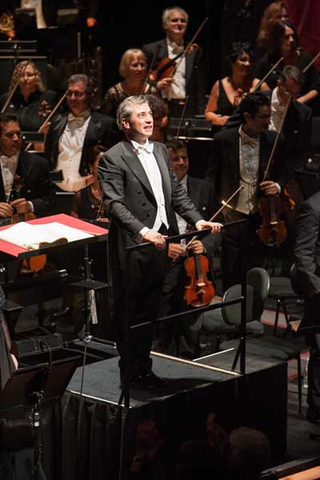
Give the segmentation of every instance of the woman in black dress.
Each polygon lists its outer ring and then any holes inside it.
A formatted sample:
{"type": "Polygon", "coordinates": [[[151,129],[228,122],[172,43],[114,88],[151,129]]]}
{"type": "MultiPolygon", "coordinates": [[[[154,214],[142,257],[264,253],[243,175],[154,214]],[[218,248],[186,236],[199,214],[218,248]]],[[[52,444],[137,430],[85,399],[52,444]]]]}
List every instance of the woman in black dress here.
{"type": "Polygon", "coordinates": [[[34,63],[29,61],[23,61],[16,66],[13,72],[11,81],[9,87],[8,92],[0,97],[0,109],[2,109],[6,103],[9,96],[12,92],[18,81],[18,86],[5,110],[6,112],[18,115],[20,121],[21,127],[23,131],[34,132],[39,130],[43,123],[54,107],[57,102],[57,94],[50,90],[46,90],[41,74],[34,63]]]}
{"type": "MultiPolygon", "coordinates": [[[[227,76],[220,80],[216,81],[212,88],[207,106],[205,112],[205,118],[210,121],[213,125],[221,127],[225,125],[229,118],[238,106],[242,98],[249,92],[253,91],[259,82],[258,78],[254,78],[252,74],[254,57],[253,52],[249,44],[245,42],[243,43],[239,42],[234,44],[229,55],[229,59],[232,71],[231,75],[227,76]]],[[[261,90],[269,90],[266,84],[262,84],[261,90]]]]}

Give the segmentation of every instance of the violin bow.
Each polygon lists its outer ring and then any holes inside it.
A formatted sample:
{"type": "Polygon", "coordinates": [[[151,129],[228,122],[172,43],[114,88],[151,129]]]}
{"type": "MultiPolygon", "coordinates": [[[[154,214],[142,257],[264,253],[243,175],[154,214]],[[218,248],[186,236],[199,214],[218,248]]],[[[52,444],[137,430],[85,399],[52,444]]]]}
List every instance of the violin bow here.
{"type": "Polygon", "coordinates": [[[182,125],[183,119],[184,119],[187,106],[189,98],[190,95],[187,95],[186,99],[181,116],[179,124],[176,135],[175,136],[175,140],[177,140],[180,134],[180,132],[182,125]]]}
{"type": "Polygon", "coordinates": [[[4,113],[6,110],[17,88],[21,79],[22,78],[27,67],[31,61],[31,58],[29,58],[26,64],[22,69],[15,84],[6,101],[0,113],[4,113]]]}
{"type": "Polygon", "coordinates": [[[309,68],[317,61],[320,56],[320,50],[315,56],[309,63],[302,71],[304,73],[306,73],[309,68]]]}
{"type": "MultiPolygon", "coordinates": [[[[64,93],[64,94],[57,103],[54,108],[48,116],[40,127],[39,126],[38,132],[49,122],[66,97],[67,96],[67,92],[64,93]]],[[[26,146],[25,151],[28,151],[32,145],[33,143],[31,142],[26,146]]]]}
{"type": "Polygon", "coordinates": [[[158,46],[152,57],[151,63],[150,64],[145,78],[143,84],[141,92],[142,95],[144,93],[147,82],[150,74],[153,68],[154,63],[159,51],[160,47],[160,45],[158,45],[158,46]]]}
{"type": "Polygon", "coordinates": [[[272,72],[273,70],[277,68],[280,63],[284,60],[284,57],[281,57],[270,69],[266,74],[258,83],[255,87],[254,86],[253,92],[257,91],[269,76],[272,72]]]}
{"type": "MultiPolygon", "coordinates": [[[[236,189],[230,197],[225,201],[221,202],[223,204],[222,205],[209,220],[209,222],[212,222],[226,207],[230,207],[229,203],[244,187],[242,184],[240,187],[236,189]]],[[[196,234],[195,236],[191,238],[191,240],[187,243],[186,248],[187,249],[193,241],[197,239],[198,237],[196,234]]]]}
{"type": "Polygon", "coordinates": [[[292,97],[290,95],[284,111],[280,126],[277,132],[276,138],[273,145],[267,164],[262,181],[265,181],[267,178],[269,169],[276,149],[278,144],[283,127],[286,117],[291,101],[292,97]]]}
{"type": "Polygon", "coordinates": [[[186,54],[205,25],[209,19],[209,17],[206,17],[201,24],[192,38],[185,48],[181,55],[179,60],[176,64],[174,68],[174,70],[172,75],[173,77],[177,69],[181,63],[186,54]]]}

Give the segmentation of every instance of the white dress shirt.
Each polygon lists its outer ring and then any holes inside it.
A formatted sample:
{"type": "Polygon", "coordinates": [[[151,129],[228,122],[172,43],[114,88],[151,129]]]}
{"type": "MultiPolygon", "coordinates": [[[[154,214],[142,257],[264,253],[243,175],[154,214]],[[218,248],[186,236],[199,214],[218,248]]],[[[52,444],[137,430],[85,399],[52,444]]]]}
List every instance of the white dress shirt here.
{"type": "Polygon", "coordinates": [[[282,123],[286,108],[286,104],[281,104],[278,97],[278,87],[277,87],[272,91],[271,100],[271,116],[270,120],[269,129],[270,130],[278,132],[280,129],[282,123]]]}
{"type": "Polygon", "coordinates": [[[10,196],[11,196],[14,179],[18,163],[19,154],[9,157],[1,153],[0,154],[0,159],[2,176],[5,194],[6,198],[6,202],[9,202],[10,196]]]}
{"type": "Polygon", "coordinates": [[[34,9],[36,12],[36,18],[37,28],[40,29],[47,28],[47,24],[46,23],[43,15],[42,0],[21,0],[21,8],[24,9],[34,9]]]}
{"type": "Polygon", "coordinates": [[[244,187],[239,194],[236,210],[245,214],[256,213],[258,208],[258,187],[260,154],[260,135],[256,137],[249,137],[240,126],[239,133],[239,159],[240,163],[239,167],[240,173],[240,186],[244,187]]]}
{"type": "MultiPolygon", "coordinates": [[[[163,97],[169,99],[186,99],[186,60],[184,55],[182,61],[180,56],[176,61],[178,68],[176,69],[172,84],[168,92],[164,92],[163,97]]],[[[167,40],[168,57],[171,59],[175,58],[179,53],[183,52],[185,46],[179,46],[174,42],[173,42],[168,39],[167,40]]]]}
{"type": "MultiPolygon", "coordinates": [[[[165,201],[162,183],[162,179],[158,164],[153,152],[153,144],[148,141],[143,145],[131,140],[131,142],[150,183],[157,205],[157,212],[155,222],[151,230],[158,231],[163,223],[168,229],[169,227],[165,205],[165,201]]],[[[144,227],[139,233],[137,240],[141,242],[145,234],[150,230],[148,227],[144,227]]]]}
{"type": "Polygon", "coordinates": [[[68,116],[68,121],[64,131],[59,140],[59,149],[58,160],[56,170],[63,170],[63,180],[58,187],[65,191],[74,192],[78,191],[86,187],[86,179],[80,175],[79,170],[81,159],[84,141],[91,117],[90,111],[86,110],[81,116],[75,117],[71,112],[68,116]]]}

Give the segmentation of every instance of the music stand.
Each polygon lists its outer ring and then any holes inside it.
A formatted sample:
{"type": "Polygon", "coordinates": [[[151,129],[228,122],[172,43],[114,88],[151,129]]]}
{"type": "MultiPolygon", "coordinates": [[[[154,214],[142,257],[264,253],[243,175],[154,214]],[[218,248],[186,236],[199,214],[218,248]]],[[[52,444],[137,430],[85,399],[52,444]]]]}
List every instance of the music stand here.
{"type": "Polygon", "coordinates": [[[32,422],[34,429],[34,459],[32,475],[32,480],[36,480],[44,477],[43,471],[41,465],[41,454],[42,450],[40,426],[41,426],[41,420],[40,409],[43,404],[55,401],[61,397],[65,391],[78,365],[80,355],[65,359],[52,361],[50,349],[47,345],[49,356],[48,362],[34,366],[22,368],[16,371],[7,383],[4,389],[0,394],[0,413],[2,417],[7,412],[21,408],[29,410],[29,417],[32,422]]]}

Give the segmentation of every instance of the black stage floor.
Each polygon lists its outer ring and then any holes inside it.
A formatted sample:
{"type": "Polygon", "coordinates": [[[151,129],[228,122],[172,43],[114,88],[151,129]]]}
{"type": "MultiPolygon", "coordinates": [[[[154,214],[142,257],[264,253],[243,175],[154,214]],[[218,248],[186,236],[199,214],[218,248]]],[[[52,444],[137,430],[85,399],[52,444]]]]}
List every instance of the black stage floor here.
{"type": "Polygon", "coordinates": [[[119,382],[118,357],[112,358],[85,366],[82,389],[82,368],[77,369],[62,399],[63,413],[62,421],[63,429],[61,448],[62,454],[62,480],[100,480],[103,471],[107,480],[118,478],[119,465],[122,465],[121,478],[126,478],[135,447],[135,439],[137,427],[142,420],[152,419],[156,424],[163,440],[163,456],[170,472],[173,467],[178,447],[184,440],[191,439],[205,440],[206,434],[205,425],[209,413],[214,412],[217,416],[217,421],[229,432],[236,427],[244,425],[264,431],[271,441],[274,458],[283,458],[286,448],[287,406],[287,364],[270,361],[251,355],[247,356],[248,373],[244,376],[227,370],[215,364],[222,363],[222,356],[214,360],[210,357],[201,360],[202,364],[180,361],[174,358],[164,358],[156,353],[153,357],[153,368],[155,373],[168,380],[168,385],[151,393],[135,389],[131,390],[130,408],[128,410],[118,403],[121,392],[119,382]]]}

